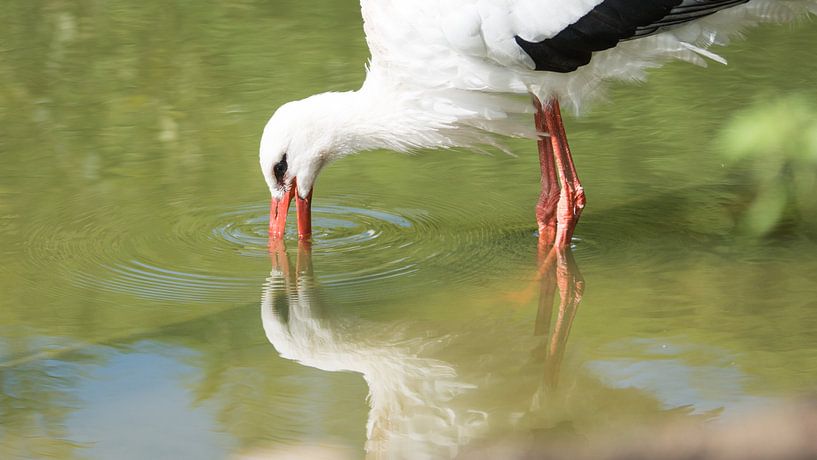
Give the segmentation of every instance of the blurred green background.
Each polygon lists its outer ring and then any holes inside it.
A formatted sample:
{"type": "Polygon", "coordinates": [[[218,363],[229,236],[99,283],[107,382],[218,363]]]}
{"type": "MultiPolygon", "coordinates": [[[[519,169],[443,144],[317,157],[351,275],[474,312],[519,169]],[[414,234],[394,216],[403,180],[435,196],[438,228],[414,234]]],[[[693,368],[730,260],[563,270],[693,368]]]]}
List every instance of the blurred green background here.
{"type": "MultiPolygon", "coordinates": [[[[0,458],[219,458],[315,443],[360,457],[367,442],[368,386],[359,369],[330,373],[280,356],[265,336],[258,308],[271,268],[264,241],[268,193],[257,166],[257,145],[265,121],[279,104],[323,91],[357,89],[368,54],[355,1],[10,1],[0,19],[0,396],[0,458]]],[[[516,156],[431,151],[414,157],[379,151],[345,159],[324,171],[316,188],[315,298],[308,306],[294,303],[348,348],[417,357],[430,366],[445,362],[469,388],[449,404],[491,414],[479,437],[489,439],[509,433],[589,432],[674,417],[719,420],[814,388],[816,367],[817,287],[815,175],[817,171],[817,63],[813,58],[817,27],[808,23],[763,26],[720,52],[731,64],[701,68],[674,62],[652,72],[644,85],[612,85],[608,100],[596,103],[584,117],[567,119],[569,137],[590,201],[576,234],[575,256],[586,283],[585,296],[570,331],[557,389],[546,386],[545,337],[534,335],[538,301],[534,206],[538,193],[538,161],[531,141],[511,141],[516,156]]]]}

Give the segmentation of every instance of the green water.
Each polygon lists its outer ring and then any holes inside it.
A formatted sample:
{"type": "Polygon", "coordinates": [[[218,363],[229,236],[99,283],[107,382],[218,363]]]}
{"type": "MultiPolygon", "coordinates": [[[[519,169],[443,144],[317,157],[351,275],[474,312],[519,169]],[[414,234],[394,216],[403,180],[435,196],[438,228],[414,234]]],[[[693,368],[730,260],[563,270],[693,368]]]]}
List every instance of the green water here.
{"type": "MultiPolygon", "coordinates": [[[[342,458],[423,453],[440,459],[497,439],[580,435],[686,418],[713,424],[809,391],[817,381],[817,207],[814,202],[815,151],[791,142],[734,160],[726,134],[735,119],[762,112],[777,100],[817,101],[814,23],[757,28],[743,41],[721,51],[731,65],[703,68],[677,63],[652,72],[647,84],[613,87],[609,100],[567,126],[589,202],[576,234],[573,271],[563,265],[559,277],[538,263],[533,208],[538,193],[537,158],[531,142],[512,142],[517,157],[434,151],[411,157],[381,151],[346,159],[323,171],[315,190],[315,242],[310,255],[288,238],[289,263],[269,255],[266,239],[268,192],[257,167],[257,143],[265,120],[280,103],[322,91],[354,89],[361,83],[367,53],[355,1],[112,2],[6,1],[0,29],[0,458],[196,459],[270,455],[322,448],[342,458]],[[547,303],[555,281],[583,290],[582,302],[547,303]],[[775,164],[775,184],[795,184],[771,191],[763,176],[775,164]]],[[[785,105],[774,121],[789,127],[785,105]]]]}

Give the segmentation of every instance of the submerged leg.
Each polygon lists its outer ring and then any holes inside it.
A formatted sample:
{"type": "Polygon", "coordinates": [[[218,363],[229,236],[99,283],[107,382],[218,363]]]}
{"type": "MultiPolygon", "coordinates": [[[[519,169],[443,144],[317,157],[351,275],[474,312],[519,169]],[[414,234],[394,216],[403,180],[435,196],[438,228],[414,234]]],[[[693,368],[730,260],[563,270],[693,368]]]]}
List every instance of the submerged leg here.
{"type": "Polygon", "coordinates": [[[535,116],[537,129],[541,133],[545,132],[550,136],[539,139],[540,165],[542,172],[543,190],[537,210],[537,218],[541,232],[543,223],[539,216],[547,216],[546,227],[551,228],[555,219],[554,245],[563,248],[569,246],[574,230],[586,202],[584,191],[577,174],[567,140],[558,100],[554,98],[543,106],[538,100],[533,101],[537,112],[535,116]],[[545,169],[547,153],[551,153],[552,161],[556,168],[545,169]],[[558,176],[561,187],[554,193],[555,182],[554,174],[558,176]],[[547,195],[547,200],[541,199],[547,195]]]}

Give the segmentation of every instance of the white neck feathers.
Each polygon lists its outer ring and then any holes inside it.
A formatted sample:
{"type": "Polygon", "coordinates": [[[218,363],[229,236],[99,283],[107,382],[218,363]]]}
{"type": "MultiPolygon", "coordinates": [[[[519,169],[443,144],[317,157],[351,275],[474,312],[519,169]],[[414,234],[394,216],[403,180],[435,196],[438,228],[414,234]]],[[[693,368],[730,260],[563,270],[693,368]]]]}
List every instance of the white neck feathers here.
{"type": "Polygon", "coordinates": [[[323,138],[328,144],[324,148],[333,158],[367,150],[384,149],[404,152],[413,150],[431,148],[476,147],[486,145],[503,148],[496,135],[519,137],[531,137],[535,135],[529,115],[531,102],[523,97],[469,92],[453,89],[419,89],[403,84],[394,84],[374,73],[370,73],[359,91],[324,93],[300,101],[309,117],[300,125],[309,124],[316,130],[313,138],[323,138]]]}

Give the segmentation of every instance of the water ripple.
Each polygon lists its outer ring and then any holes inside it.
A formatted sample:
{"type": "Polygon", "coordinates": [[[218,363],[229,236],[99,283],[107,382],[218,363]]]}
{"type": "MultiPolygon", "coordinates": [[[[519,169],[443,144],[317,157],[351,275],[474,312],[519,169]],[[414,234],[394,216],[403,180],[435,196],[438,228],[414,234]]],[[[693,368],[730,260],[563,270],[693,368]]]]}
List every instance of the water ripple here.
{"type": "MultiPolygon", "coordinates": [[[[179,213],[177,208],[160,211],[143,220],[117,209],[94,209],[91,214],[71,214],[72,221],[60,226],[41,225],[30,235],[29,248],[35,254],[29,259],[69,268],[74,284],[94,289],[127,294],[152,301],[207,302],[243,301],[254,298],[268,268],[268,203],[257,203],[236,208],[195,208],[179,213]],[[133,228],[129,235],[111,229],[133,228]]],[[[423,274],[418,280],[425,286],[479,281],[512,259],[530,255],[520,249],[519,239],[532,240],[532,229],[489,220],[490,212],[475,215],[446,202],[426,196],[421,203],[404,203],[401,208],[386,209],[375,204],[374,196],[342,196],[323,198],[313,206],[313,259],[319,282],[324,286],[342,288],[342,297],[352,300],[369,300],[385,295],[400,295],[419,287],[407,279],[423,274]]],[[[294,211],[285,238],[292,254],[297,249],[294,211]]],[[[486,210],[502,204],[480,202],[486,210]]]]}
{"type": "Polygon", "coordinates": [[[255,288],[257,283],[245,278],[216,276],[177,271],[154,266],[137,260],[118,265],[101,267],[108,273],[104,278],[99,278],[84,272],[77,273],[76,279],[78,283],[115,292],[134,294],[139,297],[157,301],[206,302],[229,302],[235,299],[238,294],[248,288],[255,288]]]}

